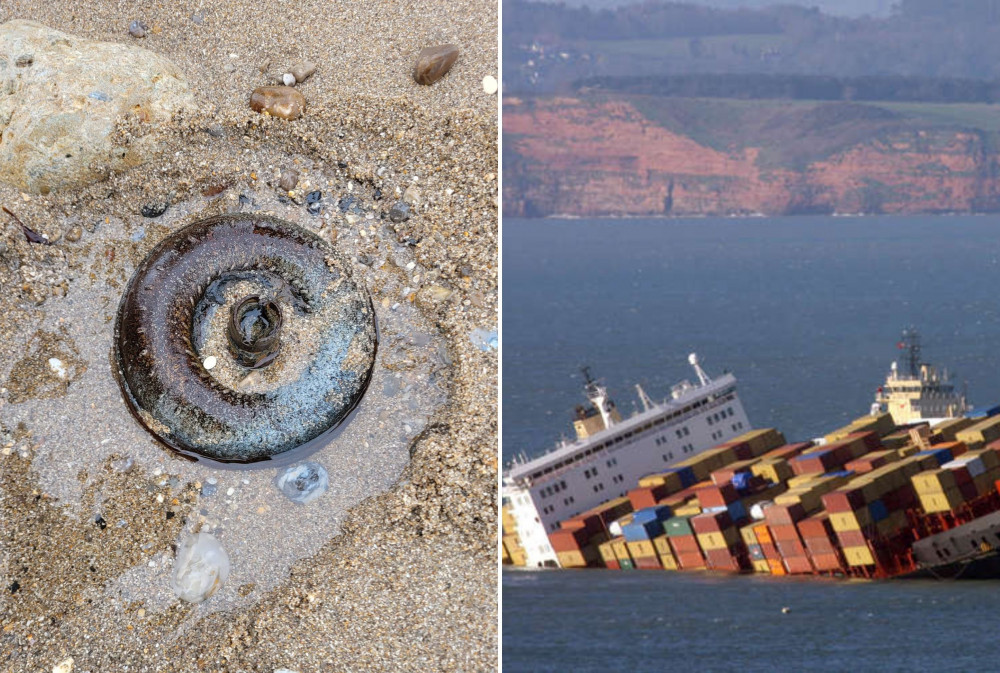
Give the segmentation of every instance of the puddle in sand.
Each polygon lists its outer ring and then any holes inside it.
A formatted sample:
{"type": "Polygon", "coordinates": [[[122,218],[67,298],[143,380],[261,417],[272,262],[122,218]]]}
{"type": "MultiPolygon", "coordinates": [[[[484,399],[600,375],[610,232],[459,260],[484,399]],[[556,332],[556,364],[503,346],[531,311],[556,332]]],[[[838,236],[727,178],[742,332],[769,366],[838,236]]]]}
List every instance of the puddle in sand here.
{"type": "MultiPolygon", "coordinates": [[[[406,282],[413,270],[413,249],[397,243],[394,235],[377,233],[386,224],[378,219],[365,221],[369,238],[380,241],[378,257],[369,265],[353,263],[354,274],[372,293],[381,335],[372,381],[352,420],[324,446],[300,460],[320,463],[329,475],[329,490],[321,497],[304,505],[291,502],[275,485],[275,476],[284,469],[263,463],[232,469],[181,459],[157,442],[129,413],[109,363],[116,309],[128,278],[150,249],[170,231],[218,212],[252,208],[299,224],[329,239],[330,222],[292,204],[281,204],[273,192],[247,193],[250,200],[241,206],[235,199],[199,199],[175,206],[157,220],[106,221],[88,238],[88,262],[70,270],[71,284],[66,296],[50,298],[19,331],[32,346],[31,359],[39,369],[53,357],[66,361],[70,376],[55,387],[50,370],[35,392],[27,389],[0,406],[0,421],[6,429],[20,428],[31,435],[2,460],[30,460],[41,491],[58,500],[66,515],[87,523],[100,514],[102,500],[115,494],[99,492],[94,500],[83,495],[110,470],[126,468],[141,474],[148,487],[148,507],[163,511],[174,507],[185,520],[184,531],[212,532],[228,552],[232,568],[227,582],[211,599],[197,606],[187,624],[213,611],[248,606],[287,578],[293,562],[315,553],[338,532],[347,510],[362,500],[387,490],[400,476],[409,459],[409,445],[445,400],[448,364],[443,338],[415,305],[406,282]],[[31,339],[31,334],[58,335],[58,339],[31,339]],[[48,342],[59,344],[58,352],[43,352],[48,342]]],[[[162,549],[149,549],[140,562],[104,586],[108,611],[140,603],[153,614],[179,603],[170,586],[174,557],[162,549]]],[[[357,239],[342,233],[335,245],[348,259],[357,260],[357,239]]],[[[0,381],[10,378],[13,363],[0,364],[0,381]]],[[[109,529],[131,523],[124,520],[107,522],[109,529]]]]}

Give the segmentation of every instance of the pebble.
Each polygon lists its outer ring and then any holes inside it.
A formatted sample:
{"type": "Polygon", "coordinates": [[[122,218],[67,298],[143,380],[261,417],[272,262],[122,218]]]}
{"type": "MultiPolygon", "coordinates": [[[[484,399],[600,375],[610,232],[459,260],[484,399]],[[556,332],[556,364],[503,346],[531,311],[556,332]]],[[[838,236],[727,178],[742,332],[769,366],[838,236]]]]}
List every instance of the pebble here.
{"type": "Polygon", "coordinates": [[[213,495],[217,492],[218,488],[216,485],[207,483],[202,485],[200,493],[204,497],[208,497],[213,495]]]}
{"type": "Polygon", "coordinates": [[[225,550],[213,535],[206,533],[199,533],[185,538],[177,554],[175,565],[175,571],[171,580],[171,587],[179,598],[190,603],[200,603],[213,595],[227,580],[230,569],[230,560],[225,550]]]}
{"type": "Polygon", "coordinates": [[[458,47],[452,43],[424,48],[418,55],[413,71],[414,80],[420,85],[430,85],[441,79],[450,69],[458,58],[459,52],[458,47]]]}
{"type": "Polygon", "coordinates": [[[133,20],[129,26],[129,34],[136,38],[143,38],[147,35],[148,27],[144,22],[137,20],[133,20]]]}
{"type": "Polygon", "coordinates": [[[474,346],[483,351],[498,350],[498,334],[497,330],[489,330],[482,328],[475,328],[470,334],[470,340],[474,346]]]}
{"type": "Polygon", "coordinates": [[[266,86],[256,88],[252,93],[250,99],[250,108],[256,112],[266,112],[273,116],[285,119],[292,120],[301,116],[305,110],[306,102],[301,93],[288,86],[266,86]]]}
{"type": "Polygon", "coordinates": [[[284,73],[282,77],[282,81],[284,85],[290,87],[296,85],[296,79],[294,75],[290,73],[284,73]]]}
{"type": "Polygon", "coordinates": [[[49,358],[48,361],[49,368],[61,379],[66,379],[68,374],[67,370],[63,362],[57,358],[49,358]]]}
{"type": "Polygon", "coordinates": [[[309,461],[286,469],[276,477],[275,484],[282,493],[295,503],[305,504],[318,498],[325,493],[329,485],[328,473],[319,463],[309,461]]]}
{"type": "Polygon", "coordinates": [[[292,169],[286,169],[281,172],[279,182],[279,186],[286,191],[290,191],[294,189],[298,183],[299,179],[299,175],[298,172],[292,169]]]}
{"type": "Polygon", "coordinates": [[[304,61],[297,64],[290,69],[290,73],[294,76],[296,82],[301,83],[303,82],[316,72],[317,67],[315,63],[308,61],[304,61]]]}
{"type": "Polygon", "coordinates": [[[157,203],[153,203],[145,205],[141,208],[141,213],[143,217],[150,218],[155,218],[161,216],[167,209],[169,205],[165,202],[161,202],[157,203]]]}
{"type": "Polygon", "coordinates": [[[209,356],[202,362],[206,370],[210,370],[216,366],[217,362],[217,358],[214,356],[209,356]]]}
{"type": "Polygon", "coordinates": [[[130,457],[126,456],[126,457],[118,459],[112,461],[111,466],[115,471],[124,473],[129,471],[134,465],[134,460],[130,457]]]}
{"type": "Polygon", "coordinates": [[[52,668],[52,673],[69,673],[73,670],[74,664],[74,659],[71,657],[69,657],[64,660],[52,668]]]}
{"type": "Polygon", "coordinates": [[[498,82],[495,77],[488,75],[482,79],[482,84],[483,88],[486,94],[491,95],[495,94],[498,90],[498,82]]]}
{"type": "Polygon", "coordinates": [[[405,191],[403,195],[402,200],[407,203],[413,205],[420,203],[421,193],[419,189],[414,185],[410,185],[405,191]]]}
{"type": "Polygon", "coordinates": [[[402,201],[398,201],[390,208],[389,215],[391,222],[396,223],[400,223],[409,219],[410,215],[410,208],[408,204],[402,201]]]}
{"type": "Polygon", "coordinates": [[[66,233],[64,238],[68,242],[76,242],[80,240],[82,236],[82,228],[79,226],[72,226],[66,233]]]}

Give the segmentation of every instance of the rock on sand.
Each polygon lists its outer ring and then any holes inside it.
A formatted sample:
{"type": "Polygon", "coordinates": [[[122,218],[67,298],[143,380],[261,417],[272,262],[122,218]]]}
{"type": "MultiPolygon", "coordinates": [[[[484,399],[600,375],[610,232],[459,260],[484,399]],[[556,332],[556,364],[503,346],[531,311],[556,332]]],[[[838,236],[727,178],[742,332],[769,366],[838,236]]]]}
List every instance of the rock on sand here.
{"type": "Polygon", "coordinates": [[[170,119],[175,112],[192,102],[187,83],[179,69],[168,60],[140,47],[87,40],[57,31],[33,21],[15,20],[0,25],[0,179],[25,191],[46,194],[56,189],[78,187],[101,180],[109,173],[145,163],[155,155],[155,142],[151,136],[135,137],[127,145],[114,142],[116,123],[130,120],[147,127],[170,119]]]}

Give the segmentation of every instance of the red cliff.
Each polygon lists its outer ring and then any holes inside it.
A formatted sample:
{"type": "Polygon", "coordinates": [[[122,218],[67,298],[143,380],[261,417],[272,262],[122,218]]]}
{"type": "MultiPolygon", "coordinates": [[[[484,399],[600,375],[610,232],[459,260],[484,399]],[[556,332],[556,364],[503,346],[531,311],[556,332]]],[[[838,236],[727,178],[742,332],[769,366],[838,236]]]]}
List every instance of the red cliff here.
{"type": "Polygon", "coordinates": [[[741,214],[986,212],[1000,210],[998,157],[984,131],[910,120],[872,106],[819,104],[791,113],[777,102],[766,119],[755,118],[755,131],[742,137],[740,128],[719,128],[713,136],[710,119],[687,122],[698,131],[687,135],[681,125],[650,119],[650,105],[670,105],[669,99],[643,103],[644,115],[630,100],[566,98],[528,99],[508,98],[504,103],[504,214],[516,216],[570,215],[587,216],[610,215],[720,215],[741,214]],[[704,137],[723,140],[706,144],[704,137]]]}

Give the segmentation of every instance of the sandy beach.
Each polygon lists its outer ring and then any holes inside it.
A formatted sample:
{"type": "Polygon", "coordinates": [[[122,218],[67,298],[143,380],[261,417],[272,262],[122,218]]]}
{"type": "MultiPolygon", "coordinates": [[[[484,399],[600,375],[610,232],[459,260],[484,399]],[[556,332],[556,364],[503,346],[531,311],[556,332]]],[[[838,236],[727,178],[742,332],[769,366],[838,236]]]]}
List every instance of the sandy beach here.
{"type": "Polygon", "coordinates": [[[478,0],[354,3],[142,2],[128,6],[106,0],[87,3],[13,0],[0,4],[0,23],[24,18],[77,37],[141,47],[171,61],[184,76],[192,103],[166,123],[118,125],[115,141],[152,148],[153,160],[86,185],[38,191],[0,182],[0,203],[47,242],[30,242],[13,216],[0,217],[0,671],[478,671],[495,669],[498,650],[496,536],[498,356],[488,339],[498,320],[498,103],[481,80],[498,75],[497,4],[478,0]],[[311,457],[329,470],[329,492],[307,506],[291,502],[273,485],[278,468],[230,469],[181,459],[162,446],[130,415],[111,370],[115,310],[135,269],[161,239],[189,223],[223,213],[268,214],[293,222],[332,243],[371,294],[379,326],[379,351],[368,393],[345,430],[311,457]],[[177,546],[197,530],[215,535],[231,557],[232,572],[223,586],[203,603],[184,603],[170,589],[177,546]],[[295,87],[306,99],[306,113],[291,121],[258,114],[247,103],[255,87],[279,84],[283,73],[302,60],[316,63],[316,73],[295,87]],[[461,55],[446,77],[427,87],[414,83],[412,65],[424,46],[457,44],[461,55]],[[299,182],[291,192],[278,184],[283,171],[296,170],[299,182]],[[144,38],[128,34],[133,20],[146,25],[144,38]],[[405,201],[408,217],[389,216],[390,209],[405,201]]]}

